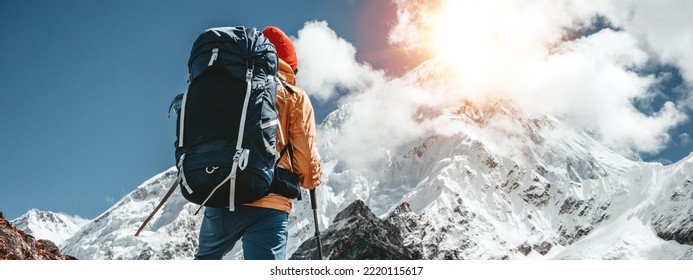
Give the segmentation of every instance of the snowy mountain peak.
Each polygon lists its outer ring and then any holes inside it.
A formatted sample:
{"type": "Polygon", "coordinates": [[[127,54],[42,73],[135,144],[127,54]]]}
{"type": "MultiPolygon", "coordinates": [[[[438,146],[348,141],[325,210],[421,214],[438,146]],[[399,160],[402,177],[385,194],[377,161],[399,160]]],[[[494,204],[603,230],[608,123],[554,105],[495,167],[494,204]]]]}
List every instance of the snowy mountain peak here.
{"type": "Polygon", "coordinates": [[[65,214],[48,211],[43,211],[33,208],[21,216],[11,221],[11,223],[19,229],[33,236],[38,239],[47,239],[53,241],[56,245],[60,246],[65,240],[69,238],[83,226],[90,221],[77,216],[70,216],[65,214]]]}
{"type": "Polygon", "coordinates": [[[353,200],[363,200],[376,215],[402,221],[405,246],[420,250],[428,259],[463,258],[467,259],[556,258],[692,258],[693,246],[667,243],[663,238],[689,244],[693,223],[689,218],[693,205],[689,181],[693,178],[693,171],[682,168],[689,158],[671,166],[642,162],[626,148],[619,152],[602,144],[591,131],[562,117],[527,111],[510,99],[464,97],[448,72],[432,60],[385,86],[382,92],[365,93],[331,115],[329,121],[323,123],[320,141],[325,173],[322,199],[327,217],[333,217],[353,200]],[[623,248],[628,254],[617,255],[612,248],[585,253],[580,241],[609,232],[615,241],[630,242],[634,234],[645,240],[638,245],[623,248]],[[645,227],[630,227],[634,232],[613,232],[625,223],[642,223],[645,227]],[[379,121],[367,120],[369,105],[377,108],[379,121]],[[385,117],[391,115],[401,117],[391,121],[385,117]],[[405,204],[411,211],[397,210],[405,204]]]}

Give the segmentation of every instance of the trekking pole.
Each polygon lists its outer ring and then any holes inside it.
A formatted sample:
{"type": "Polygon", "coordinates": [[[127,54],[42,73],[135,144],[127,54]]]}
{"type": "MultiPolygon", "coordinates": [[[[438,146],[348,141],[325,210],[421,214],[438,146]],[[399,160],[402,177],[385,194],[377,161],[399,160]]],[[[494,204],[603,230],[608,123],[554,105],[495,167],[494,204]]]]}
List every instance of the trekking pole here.
{"type": "Polygon", "coordinates": [[[315,189],[309,190],[310,196],[312,209],[313,211],[315,227],[315,235],[317,243],[318,254],[319,260],[323,260],[322,252],[322,248],[320,238],[320,234],[318,221],[317,210],[317,204],[316,200],[315,189]]]}
{"type": "Polygon", "coordinates": [[[179,184],[180,180],[179,176],[174,182],[169,190],[166,194],[162,199],[161,201],[153,211],[145,220],[141,226],[139,228],[135,234],[137,237],[151,219],[158,211],[168,199],[179,184]]]}

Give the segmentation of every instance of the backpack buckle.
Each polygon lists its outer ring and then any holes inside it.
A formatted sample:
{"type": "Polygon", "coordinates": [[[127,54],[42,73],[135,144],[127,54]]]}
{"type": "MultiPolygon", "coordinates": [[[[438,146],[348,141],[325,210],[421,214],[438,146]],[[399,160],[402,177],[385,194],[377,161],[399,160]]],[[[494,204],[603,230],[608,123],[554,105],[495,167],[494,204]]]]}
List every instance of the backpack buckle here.
{"type": "Polygon", "coordinates": [[[248,68],[246,72],[246,81],[249,82],[253,79],[252,78],[253,68],[248,68]]]}
{"type": "Polygon", "coordinates": [[[250,150],[246,149],[238,149],[235,154],[233,160],[238,163],[238,167],[242,170],[246,168],[248,160],[250,150]]]}

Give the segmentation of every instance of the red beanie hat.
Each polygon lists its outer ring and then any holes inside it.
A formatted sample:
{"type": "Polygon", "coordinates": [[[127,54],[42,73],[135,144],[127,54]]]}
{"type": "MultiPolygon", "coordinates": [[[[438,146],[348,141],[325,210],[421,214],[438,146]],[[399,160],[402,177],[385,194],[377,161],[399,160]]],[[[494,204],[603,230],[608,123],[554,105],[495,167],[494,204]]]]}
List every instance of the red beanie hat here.
{"type": "Polygon", "coordinates": [[[269,40],[275,47],[279,58],[289,64],[292,70],[296,71],[298,64],[297,58],[293,44],[290,38],[280,29],[276,27],[272,26],[267,26],[262,32],[265,37],[269,39],[269,40]]]}

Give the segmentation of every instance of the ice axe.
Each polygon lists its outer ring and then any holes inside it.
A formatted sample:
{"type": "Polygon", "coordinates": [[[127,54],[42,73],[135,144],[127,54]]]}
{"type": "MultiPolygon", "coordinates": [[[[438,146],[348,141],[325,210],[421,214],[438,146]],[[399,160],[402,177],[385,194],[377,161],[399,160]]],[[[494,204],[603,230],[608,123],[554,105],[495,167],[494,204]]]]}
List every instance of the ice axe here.
{"type": "Polygon", "coordinates": [[[173,183],[169,190],[165,195],[161,201],[156,207],[153,211],[145,220],[139,228],[135,234],[137,237],[140,233],[152,218],[159,210],[172,194],[180,182],[180,177],[178,177],[173,183]]]}

